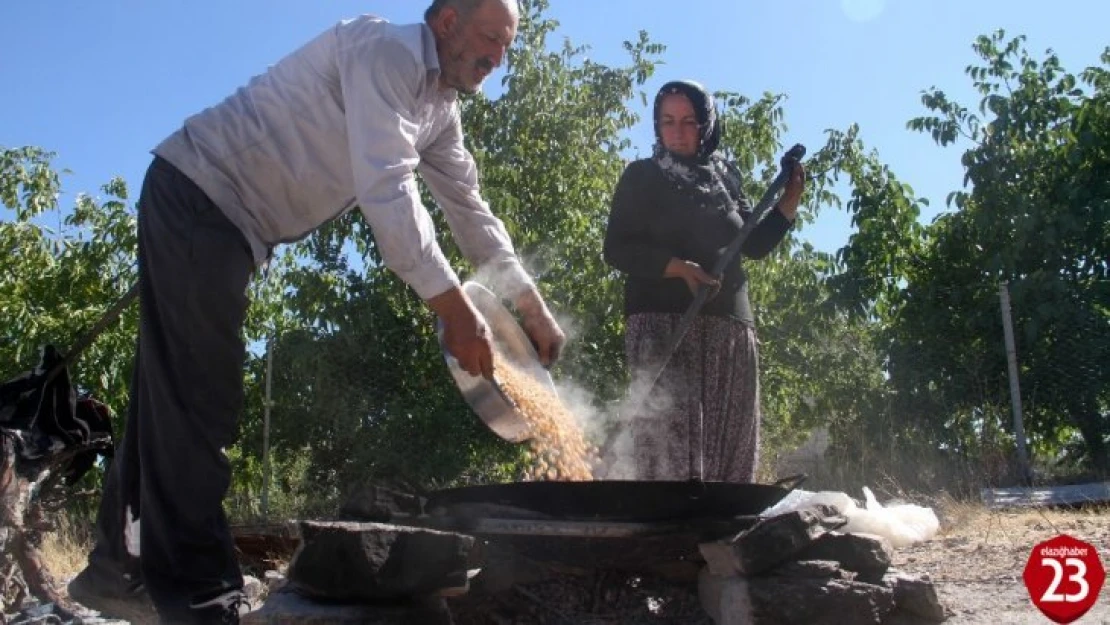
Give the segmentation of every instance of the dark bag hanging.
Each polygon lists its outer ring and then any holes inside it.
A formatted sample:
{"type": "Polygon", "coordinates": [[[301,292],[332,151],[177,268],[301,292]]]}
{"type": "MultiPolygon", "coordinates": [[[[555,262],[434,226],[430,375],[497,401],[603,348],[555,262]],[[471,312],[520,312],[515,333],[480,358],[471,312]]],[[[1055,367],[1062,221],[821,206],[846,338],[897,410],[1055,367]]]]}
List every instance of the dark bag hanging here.
{"type": "MultiPolygon", "coordinates": [[[[33,460],[60,450],[101,440],[111,443],[114,439],[108,407],[90,396],[79,397],[72,383],[68,368],[108,325],[116,320],[122,312],[137,296],[138,289],[136,284],[122,297],[84,334],[76,341],[73,348],[65,355],[55,346],[47,345],[42,348],[39,366],[0,385],[0,432],[15,439],[19,453],[24,459],[33,460]]],[[[111,457],[111,449],[103,452],[92,451],[76,455],[63,471],[67,483],[73,483],[92,467],[98,454],[111,457]]]]}

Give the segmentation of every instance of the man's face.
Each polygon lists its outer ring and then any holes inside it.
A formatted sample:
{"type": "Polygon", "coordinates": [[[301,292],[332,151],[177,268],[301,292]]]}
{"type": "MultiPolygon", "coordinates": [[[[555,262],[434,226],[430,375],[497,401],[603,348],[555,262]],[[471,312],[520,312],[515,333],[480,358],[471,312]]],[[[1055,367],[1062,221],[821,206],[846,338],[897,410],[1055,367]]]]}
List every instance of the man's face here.
{"type": "Polygon", "coordinates": [[[518,20],[516,13],[511,8],[516,6],[500,0],[486,0],[467,16],[461,16],[454,7],[444,7],[431,27],[437,38],[437,46],[441,68],[441,85],[466,93],[476,93],[487,76],[502,63],[507,49],[514,39],[518,20]]]}

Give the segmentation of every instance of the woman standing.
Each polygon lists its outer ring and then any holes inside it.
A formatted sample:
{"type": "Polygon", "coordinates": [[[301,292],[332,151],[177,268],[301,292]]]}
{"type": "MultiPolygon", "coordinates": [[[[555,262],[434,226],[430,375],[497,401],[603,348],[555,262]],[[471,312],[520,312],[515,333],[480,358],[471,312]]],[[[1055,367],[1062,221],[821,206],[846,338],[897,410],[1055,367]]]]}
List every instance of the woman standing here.
{"type": "Polygon", "coordinates": [[[700,85],[689,80],[664,84],[654,100],[655,145],[652,157],[629,163],[615,190],[604,246],[605,261],[625,274],[626,357],[633,373],[652,371],[668,338],[703,284],[715,289],[658,381],[651,401],[633,418],[632,432],[636,478],[650,480],[682,480],[694,477],[714,481],[753,482],[758,461],[760,420],[757,340],[742,258],[759,259],[771,252],[793,224],[804,184],[804,168],[796,164],[779,202],[749,234],[737,259],[726,268],[719,281],[708,274],[753,212],[741,189],[739,170],[716,153],[721,133],[712,96],[700,85]]]}

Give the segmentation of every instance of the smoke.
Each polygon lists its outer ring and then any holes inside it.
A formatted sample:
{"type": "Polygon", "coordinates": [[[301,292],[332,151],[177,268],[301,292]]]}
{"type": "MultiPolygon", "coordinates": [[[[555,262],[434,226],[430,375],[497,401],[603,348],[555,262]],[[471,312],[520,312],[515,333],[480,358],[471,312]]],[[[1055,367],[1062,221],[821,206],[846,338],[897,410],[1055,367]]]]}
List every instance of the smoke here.
{"type": "Polygon", "coordinates": [[[657,473],[664,475],[677,474],[676,468],[664,465],[671,459],[662,453],[654,453],[649,449],[640,449],[638,462],[633,430],[638,427],[659,431],[663,428],[660,421],[666,417],[672,404],[670,396],[658,385],[648,393],[649,371],[636,371],[632,377],[632,383],[620,399],[614,402],[603,403],[571,375],[562,375],[553,380],[560,400],[569,412],[575,416],[586,437],[598,447],[600,463],[594,470],[594,479],[621,480],[636,480],[645,479],[641,472],[642,464],[651,461],[657,473]]]}
{"type": "Polygon", "coordinates": [[[508,273],[503,265],[492,263],[487,263],[478,268],[475,272],[468,280],[480,284],[496,295],[499,299],[504,297],[513,295],[513,288],[517,286],[511,283],[508,273]]]}
{"type": "Polygon", "coordinates": [[[568,412],[575,416],[586,437],[599,451],[601,463],[594,468],[594,479],[637,479],[633,472],[628,469],[633,466],[630,430],[630,414],[622,409],[623,403],[606,405],[599,401],[591,392],[581,385],[571,376],[563,375],[555,379],[556,393],[568,412]]]}
{"type": "MultiPolygon", "coordinates": [[[[658,475],[675,475],[687,472],[686,466],[680,471],[673,467],[662,466],[670,460],[664,453],[654,453],[649,449],[639,449],[641,459],[637,462],[633,431],[635,426],[656,431],[664,431],[663,423],[657,423],[666,417],[673,402],[661,385],[648,389],[652,372],[646,370],[633,372],[631,383],[618,401],[603,402],[578,381],[586,377],[564,365],[560,369],[560,376],[552,378],[559,398],[568,412],[575,416],[587,439],[599,449],[600,463],[594,470],[594,479],[625,480],[644,479],[639,468],[649,461],[658,475]]],[[[502,266],[486,263],[470,279],[485,286],[499,296],[511,292],[502,266]]],[[[555,310],[556,306],[548,301],[548,306],[566,337],[566,348],[575,345],[588,328],[572,315],[555,310]]],[[[541,254],[535,253],[519,259],[527,272],[539,281],[546,269],[541,254]]]]}
{"type": "Polygon", "coordinates": [[[667,431],[663,421],[668,418],[674,401],[662,385],[650,386],[653,371],[646,369],[633,371],[630,387],[616,409],[623,417],[622,430],[612,440],[605,462],[610,463],[609,479],[648,479],[644,472],[649,464],[656,475],[678,475],[678,468],[669,466],[672,458],[661,449],[654,449],[651,439],[634,439],[634,430],[657,432],[667,431]]]}
{"type": "MultiPolygon", "coordinates": [[[[512,298],[520,294],[513,291],[520,286],[511,280],[509,269],[513,262],[506,260],[496,262],[488,262],[476,267],[473,274],[467,279],[481,284],[493,292],[499,297],[512,298]]],[[[543,259],[550,256],[539,250],[527,255],[521,254],[518,249],[516,259],[527,274],[532,277],[534,282],[539,282],[547,270],[549,263],[543,259]]]]}

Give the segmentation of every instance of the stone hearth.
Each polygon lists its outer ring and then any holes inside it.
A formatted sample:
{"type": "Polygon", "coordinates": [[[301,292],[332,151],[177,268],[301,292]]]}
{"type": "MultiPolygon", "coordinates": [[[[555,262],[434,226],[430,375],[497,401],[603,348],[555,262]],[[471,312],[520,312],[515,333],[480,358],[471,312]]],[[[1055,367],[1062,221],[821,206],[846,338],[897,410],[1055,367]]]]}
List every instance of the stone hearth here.
{"type": "Polygon", "coordinates": [[[427,515],[409,498],[400,506],[384,490],[369,489],[344,511],[355,520],[300,523],[300,546],[289,567],[288,582],[243,622],[258,624],[311,623],[557,625],[659,624],[706,625],[829,625],[937,623],[947,618],[930,580],[890,570],[892,547],[881,537],[837,532],[847,521],[832,507],[818,506],[769,518],[705,519],[674,523],[607,523],[565,522],[522,511],[486,510],[427,515]]]}

